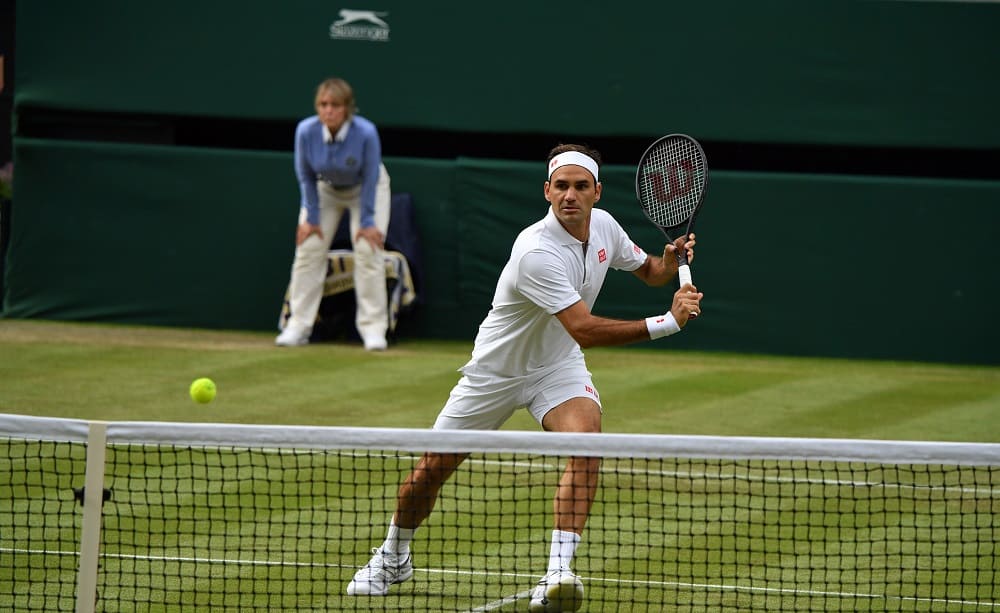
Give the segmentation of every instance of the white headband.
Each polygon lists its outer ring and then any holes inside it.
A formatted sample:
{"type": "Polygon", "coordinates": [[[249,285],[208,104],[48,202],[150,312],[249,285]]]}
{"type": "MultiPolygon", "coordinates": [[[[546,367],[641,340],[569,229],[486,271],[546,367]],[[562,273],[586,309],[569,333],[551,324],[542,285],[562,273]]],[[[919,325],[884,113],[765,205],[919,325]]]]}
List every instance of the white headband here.
{"type": "Polygon", "coordinates": [[[548,178],[551,179],[552,174],[559,168],[568,165],[575,165],[580,166],[588,170],[593,175],[596,184],[598,180],[598,166],[595,160],[589,156],[580,152],[574,151],[569,151],[559,154],[550,160],[548,167],[548,178]]]}

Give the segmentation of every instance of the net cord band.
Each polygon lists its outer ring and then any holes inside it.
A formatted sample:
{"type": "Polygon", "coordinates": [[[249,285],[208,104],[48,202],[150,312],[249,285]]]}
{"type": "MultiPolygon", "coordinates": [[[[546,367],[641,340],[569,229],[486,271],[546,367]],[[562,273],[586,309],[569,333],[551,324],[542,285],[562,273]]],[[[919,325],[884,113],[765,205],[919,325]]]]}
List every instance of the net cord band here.
{"type": "MultiPolygon", "coordinates": [[[[614,457],[761,459],[788,459],[986,466],[1000,465],[1000,444],[838,439],[661,435],[602,433],[592,434],[520,431],[436,431],[425,429],[245,425],[240,424],[146,422],[107,422],[107,440],[109,444],[183,444],[204,447],[291,449],[398,449],[403,451],[533,453],[544,449],[546,453],[614,457]]],[[[0,436],[45,440],[86,442],[89,430],[89,421],[0,414],[0,436]]]]}

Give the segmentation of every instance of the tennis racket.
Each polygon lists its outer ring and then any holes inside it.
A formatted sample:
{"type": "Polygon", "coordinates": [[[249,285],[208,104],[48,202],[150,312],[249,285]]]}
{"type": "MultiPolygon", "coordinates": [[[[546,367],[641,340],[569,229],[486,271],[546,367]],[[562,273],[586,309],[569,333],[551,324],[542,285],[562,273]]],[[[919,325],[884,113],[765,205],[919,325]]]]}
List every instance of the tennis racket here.
{"type": "MultiPolygon", "coordinates": [[[[692,137],[682,134],[670,134],[655,141],[643,154],[638,165],[635,182],[637,198],[646,217],[663,232],[669,242],[691,233],[707,188],[708,176],[707,159],[701,145],[692,137]]],[[[685,249],[676,251],[678,266],[678,279],[681,286],[693,282],[685,249]]]]}

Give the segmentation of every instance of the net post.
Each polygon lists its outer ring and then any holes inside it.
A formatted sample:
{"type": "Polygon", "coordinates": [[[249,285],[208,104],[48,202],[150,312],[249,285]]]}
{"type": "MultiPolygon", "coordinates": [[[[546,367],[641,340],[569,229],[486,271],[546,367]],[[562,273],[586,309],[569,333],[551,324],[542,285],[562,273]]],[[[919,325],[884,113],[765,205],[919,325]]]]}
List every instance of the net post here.
{"type": "Polygon", "coordinates": [[[107,424],[103,422],[90,422],[87,443],[85,484],[77,591],[76,613],[93,613],[96,608],[101,522],[103,499],[107,430],[107,424]]]}

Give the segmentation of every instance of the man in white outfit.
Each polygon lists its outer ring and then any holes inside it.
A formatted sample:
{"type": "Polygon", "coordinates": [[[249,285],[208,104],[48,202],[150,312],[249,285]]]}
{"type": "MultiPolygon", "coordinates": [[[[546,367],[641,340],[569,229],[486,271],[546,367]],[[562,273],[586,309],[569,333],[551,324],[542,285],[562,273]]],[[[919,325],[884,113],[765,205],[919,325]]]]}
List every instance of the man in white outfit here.
{"type": "MultiPolygon", "coordinates": [[[[593,207],[603,193],[599,177],[599,153],[580,145],[561,145],[550,152],[544,194],[550,206],[545,217],[519,233],[499,279],[490,311],[480,326],[470,360],[461,368],[462,376],[436,420],[434,429],[498,429],[518,408],[526,408],[545,430],[563,432],[600,432],[602,402],[587,368],[581,348],[648,341],[676,333],[700,312],[701,293],[690,283],[676,291],[667,313],[629,322],[597,316],[591,312],[609,269],[627,270],[649,286],[663,286],[677,276],[676,250],[683,249],[693,259],[695,242],[693,233],[665,246],[662,256],[649,255],[633,242],[608,211],[593,207]]],[[[399,488],[396,507],[385,540],[347,586],[348,595],[385,596],[392,586],[413,578],[410,546],[417,529],[432,511],[439,489],[465,459],[466,454],[425,453],[399,488]]],[[[570,568],[598,487],[599,457],[570,457],[555,493],[553,526],[547,569],[530,595],[529,609],[534,612],[576,611],[583,605],[583,582],[570,568]]]]}

